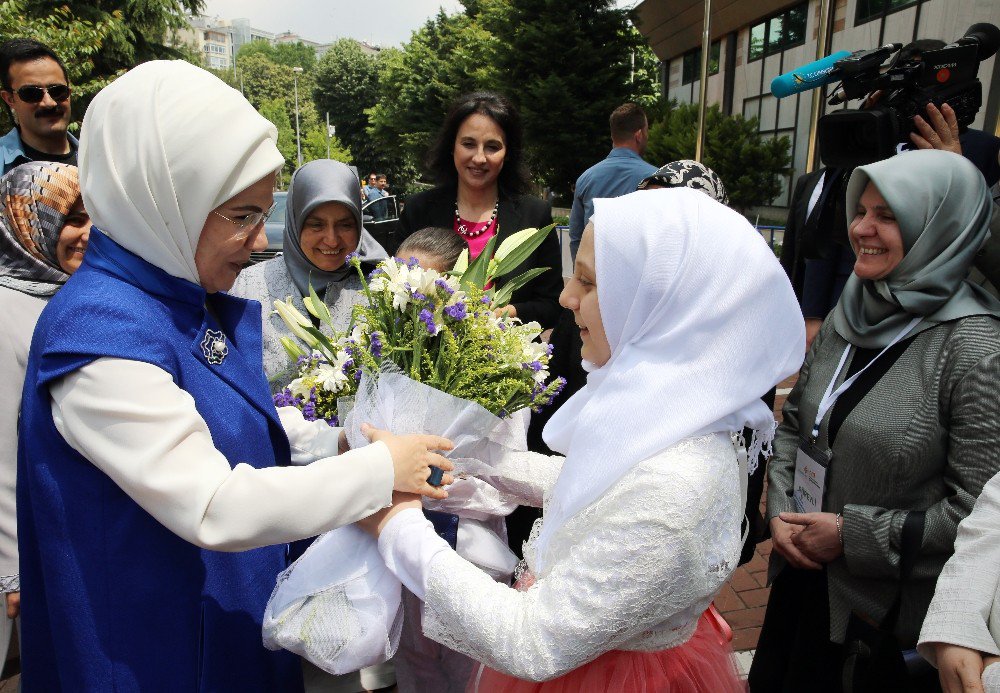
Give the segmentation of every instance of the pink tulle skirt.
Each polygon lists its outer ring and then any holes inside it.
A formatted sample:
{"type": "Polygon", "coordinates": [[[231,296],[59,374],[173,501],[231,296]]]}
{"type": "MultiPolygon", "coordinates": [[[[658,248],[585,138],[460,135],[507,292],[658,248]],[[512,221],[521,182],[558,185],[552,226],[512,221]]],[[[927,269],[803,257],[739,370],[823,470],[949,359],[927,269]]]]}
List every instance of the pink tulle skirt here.
{"type": "Polygon", "coordinates": [[[696,632],[689,641],[677,647],[656,652],[612,651],[558,678],[541,683],[521,680],[485,667],[475,669],[466,693],[743,693],[747,687],[739,679],[732,656],[732,650],[705,613],[699,620],[696,632]]]}

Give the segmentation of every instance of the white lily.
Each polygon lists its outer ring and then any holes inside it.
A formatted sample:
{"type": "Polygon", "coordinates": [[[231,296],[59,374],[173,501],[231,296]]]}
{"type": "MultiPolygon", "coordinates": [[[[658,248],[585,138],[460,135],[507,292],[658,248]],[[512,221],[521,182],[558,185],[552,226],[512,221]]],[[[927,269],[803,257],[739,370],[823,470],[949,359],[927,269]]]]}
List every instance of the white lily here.
{"type": "Polygon", "coordinates": [[[303,328],[312,326],[311,321],[296,308],[292,303],[290,295],[285,301],[275,300],[273,303],[275,311],[282,319],[294,335],[303,341],[311,348],[317,347],[318,341],[303,328]]]}

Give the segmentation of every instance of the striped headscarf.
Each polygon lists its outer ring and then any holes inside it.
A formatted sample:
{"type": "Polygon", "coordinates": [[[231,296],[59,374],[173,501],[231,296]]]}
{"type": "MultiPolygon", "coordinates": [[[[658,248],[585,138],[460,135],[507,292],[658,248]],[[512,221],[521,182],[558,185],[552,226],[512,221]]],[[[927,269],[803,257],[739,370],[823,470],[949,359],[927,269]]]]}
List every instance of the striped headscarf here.
{"type": "Polygon", "coordinates": [[[58,240],[68,215],[80,197],[78,171],[75,166],[52,162],[29,162],[14,168],[0,179],[0,285],[38,297],[52,296],[70,276],[59,266],[56,253],[58,240]]]}

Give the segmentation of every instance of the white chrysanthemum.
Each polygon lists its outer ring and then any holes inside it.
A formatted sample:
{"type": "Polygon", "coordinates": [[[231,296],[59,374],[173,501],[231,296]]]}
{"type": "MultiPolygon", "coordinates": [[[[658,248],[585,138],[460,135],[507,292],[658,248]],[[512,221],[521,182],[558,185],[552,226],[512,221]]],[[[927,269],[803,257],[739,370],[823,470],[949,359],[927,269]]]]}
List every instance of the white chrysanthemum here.
{"type": "Polygon", "coordinates": [[[346,353],[341,352],[334,364],[322,364],[317,367],[313,374],[314,379],[317,386],[322,388],[328,392],[336,393],[344,389],[349,386],[349,378],[344,372],[343,366],[347,362],[349,358],[346,353]]]}
{"type": "Polygon", "coordinates": [[[309,398],[313,385],[311,379],[302,377],[292,380],[287,386],[293,396],[300,396],[306,399],[309,398]]]}

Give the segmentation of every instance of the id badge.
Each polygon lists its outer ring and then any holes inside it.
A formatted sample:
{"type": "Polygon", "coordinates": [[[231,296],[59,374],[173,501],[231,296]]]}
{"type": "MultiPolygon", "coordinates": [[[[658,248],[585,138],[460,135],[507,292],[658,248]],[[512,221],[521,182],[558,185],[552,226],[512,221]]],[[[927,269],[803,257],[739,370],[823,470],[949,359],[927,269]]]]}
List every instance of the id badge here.
{"type": "Polygon", "coordinates": [[[802,440],[796,454],[796,460],[793,489],[793,501],[798,513],[821,512],[825,488],[825,479],[831,455],[819,449],[814,443],[802,440]]]}

